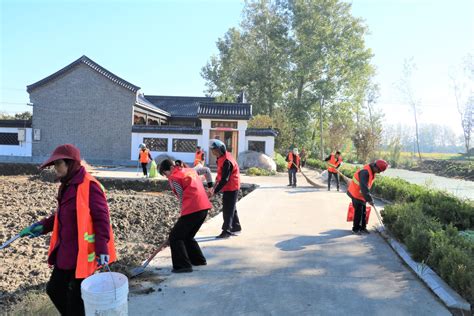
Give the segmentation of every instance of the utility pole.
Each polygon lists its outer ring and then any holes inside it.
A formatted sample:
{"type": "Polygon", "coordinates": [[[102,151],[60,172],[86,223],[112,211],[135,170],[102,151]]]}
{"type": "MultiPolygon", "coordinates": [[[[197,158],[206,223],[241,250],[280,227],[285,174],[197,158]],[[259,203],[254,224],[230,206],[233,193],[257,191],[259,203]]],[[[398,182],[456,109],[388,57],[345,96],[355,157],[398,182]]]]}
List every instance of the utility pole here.
{"type": "Polygon", "coordinates": [[[323,110],[324,102],[324,98],[323,96],[320,100],[320,148],[321,160],[324,160],[325,156],[324,158],[323,140],[323,110]]]}

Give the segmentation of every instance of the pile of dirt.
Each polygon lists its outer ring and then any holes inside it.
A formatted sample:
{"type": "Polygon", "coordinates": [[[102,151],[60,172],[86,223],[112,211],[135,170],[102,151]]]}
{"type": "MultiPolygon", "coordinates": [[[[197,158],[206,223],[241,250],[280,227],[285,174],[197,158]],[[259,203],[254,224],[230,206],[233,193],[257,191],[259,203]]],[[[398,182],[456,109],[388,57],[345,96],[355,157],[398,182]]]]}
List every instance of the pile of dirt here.
{"type": "MultiPolygon", "coordinates": [[[[155,192],[160,185],[156,185],[154,192],[139,192],[132,190],[107,189],[107,196],[119,259],[111,268],[115,271],[126,273],[131,268],[135,267],[148,257],[150,253],[166,239],[170,229],[179,216],[179,202],[170,191],[155,192]]],[[[51,272],[46,262],[49,236],[43,236],[36,238],[21,238],[0,252],[0,310],[5,310],[21,300],[25,293],[37,290],[43,290],[51,272]]],[[[25,227],[51,214],[55,207],[58,184],[30,178],[25,176],[5,177],[0,176],[0,243],[6,241],[25,227]]],[[[221,197],[212,199],[213,208],[208,217],[216,215],[221,209],[221,197]]],[[[109,183],[105,181],[111,187],[126,187],[126,184],[119,184],[119,179],[109,183]]],[[[243,194],[250,192],[254,187],[247,187],[243,194]]],[[[137,185],[130,185],[138,190],[137,185]]]]}

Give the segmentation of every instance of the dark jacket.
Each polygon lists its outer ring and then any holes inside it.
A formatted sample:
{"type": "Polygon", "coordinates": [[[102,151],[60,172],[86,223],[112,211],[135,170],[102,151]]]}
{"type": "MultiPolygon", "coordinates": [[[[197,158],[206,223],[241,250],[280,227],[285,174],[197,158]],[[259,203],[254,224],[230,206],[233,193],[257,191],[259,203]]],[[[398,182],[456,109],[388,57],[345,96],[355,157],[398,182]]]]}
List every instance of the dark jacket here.
{"type": "MultiPolygon", "coordinates": [[[[76,201],[77,186],[83,182],[86,170],[82,166],[65,187],[58,202],[58,215],[59,225],[58,244],[48,259],[48,263],[60,269],[69,270],[75,269],[76,265],[78,250],[78,239],[76,201]]],[[[109,241],[110,227],[109,212],[107,202],[103,195],[101,188],[96,183],[91,182],[90,186],[89,205],[95,233],[95,251],[97,255],[104,254],[108,254],[107,242],[109,241]]],[[[51,232],[54,226],[54,214],[40,222],[44,227],[43,234],[51,232]]]]}

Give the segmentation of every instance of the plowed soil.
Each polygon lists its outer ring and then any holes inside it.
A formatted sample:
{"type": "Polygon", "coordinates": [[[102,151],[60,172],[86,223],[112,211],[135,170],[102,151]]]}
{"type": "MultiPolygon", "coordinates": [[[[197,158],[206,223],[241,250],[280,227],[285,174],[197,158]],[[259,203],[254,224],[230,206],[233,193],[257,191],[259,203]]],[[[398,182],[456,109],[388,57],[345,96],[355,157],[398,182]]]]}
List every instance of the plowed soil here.
{"type": "MultiPolygon", "coordinates": [[[[130,185],[134,190],[116,189],[112,187],[127,188],[127,181],[118,185],[112,185],[106,190],[119,260],[112,266],[112,270],[127,273],[129,269],[141,264],[149,255],[159,245],[166,239],[170,229],[179,216],[179,203],[176,197],[169,191],[156,192],[136,191],[136,185],[130,185]]],[[[46,262],[49,242],[49,235],[35,238],[21,238],[0,251],[0,310],[5,311],[9,310],[27,294],[44,289],[50,275],[51,271],[46,262]]],[[[0,176],[0,243],[4,242],[16,234],[23,228],[51,214],[55,207],[58,184],[44,181],[38,177],[20,176],[0,176]]],[[[215,215],[221,210],[221,197],[217,197],[212,200],[213,208],[209,214],[209,218],[215,215]]]]}

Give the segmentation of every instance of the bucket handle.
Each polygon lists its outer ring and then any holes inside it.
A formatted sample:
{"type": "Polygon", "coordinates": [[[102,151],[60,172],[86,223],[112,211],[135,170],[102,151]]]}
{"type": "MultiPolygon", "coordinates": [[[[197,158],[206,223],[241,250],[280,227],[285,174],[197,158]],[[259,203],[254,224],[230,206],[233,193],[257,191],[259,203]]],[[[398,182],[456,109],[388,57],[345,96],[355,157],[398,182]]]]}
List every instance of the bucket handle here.
{"type": "Polygon", "coordinates": [[[104,266],[108,271],[110,274],[114,288],[114,294],[115,300],[117,300],[116,295],[116,287],[114,279],[112,273],[108,264],[109,263],[105,263],[104,266]]]}

